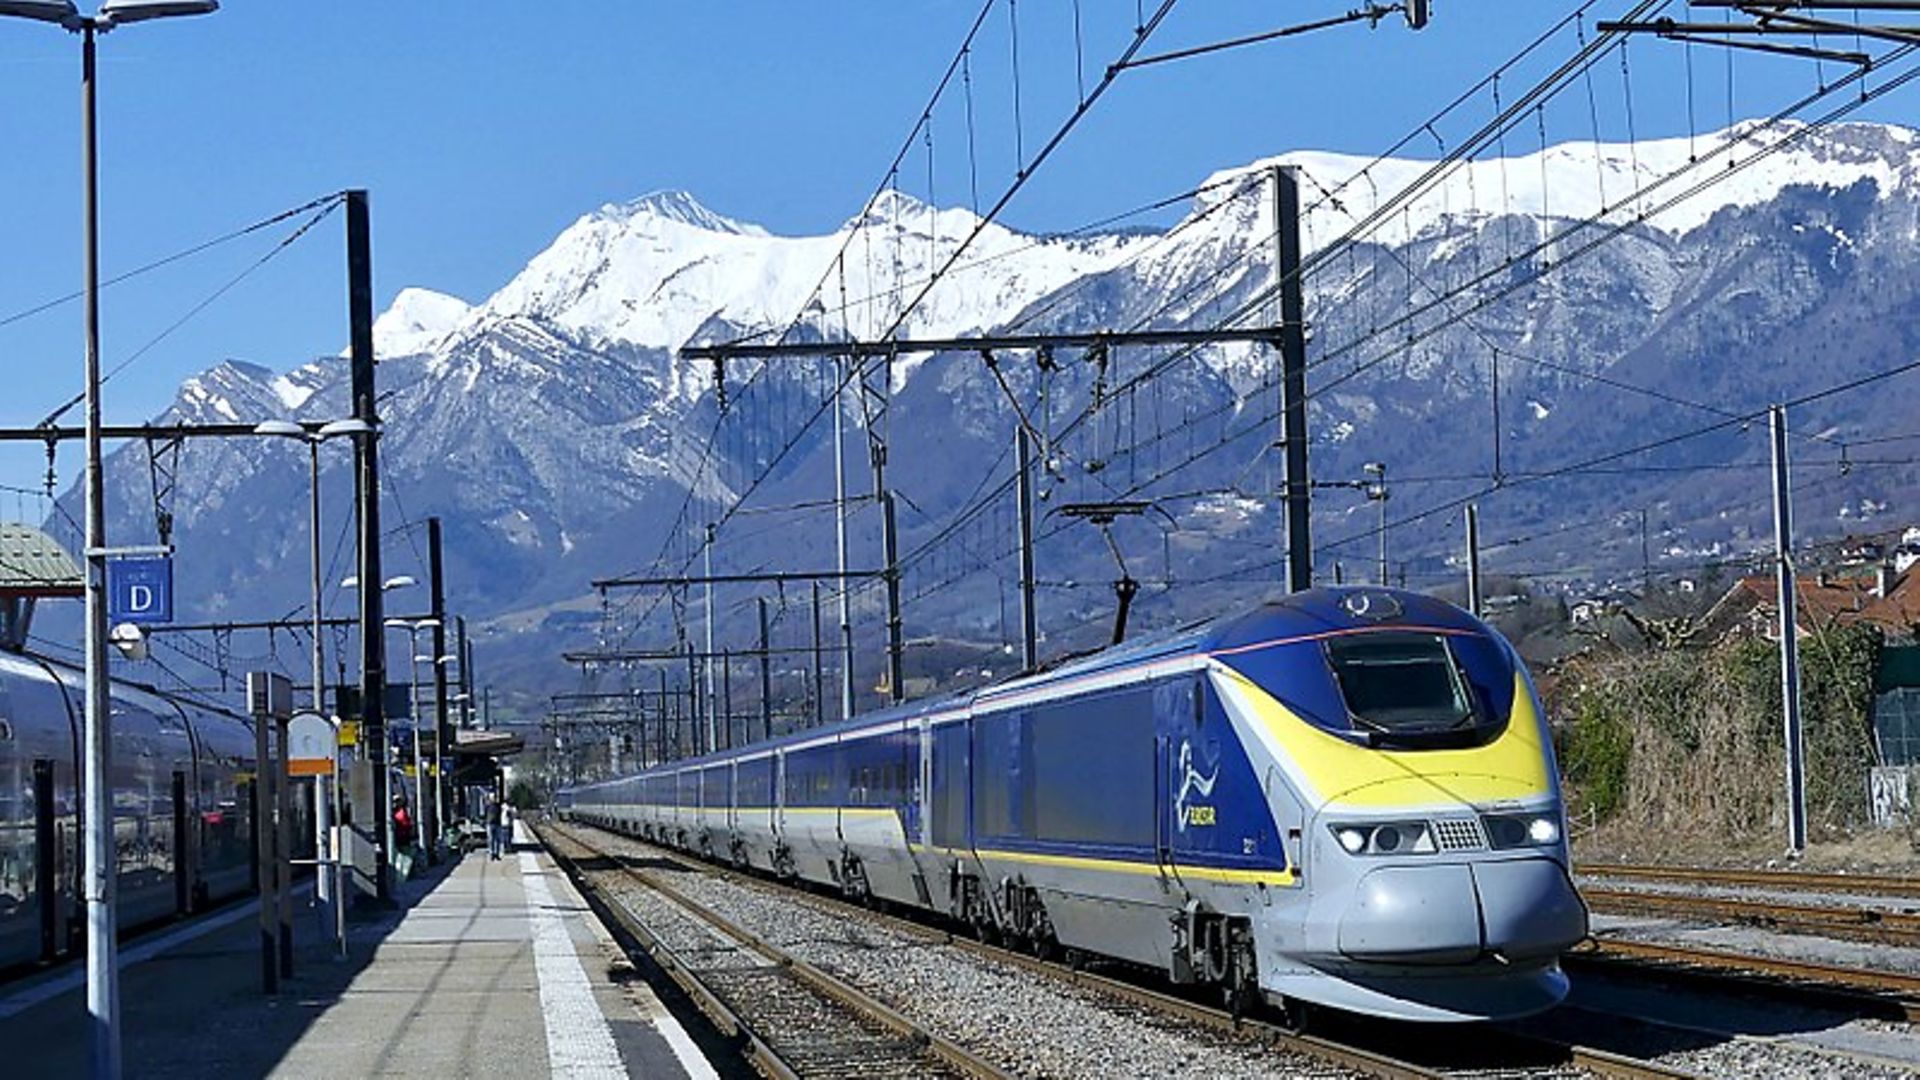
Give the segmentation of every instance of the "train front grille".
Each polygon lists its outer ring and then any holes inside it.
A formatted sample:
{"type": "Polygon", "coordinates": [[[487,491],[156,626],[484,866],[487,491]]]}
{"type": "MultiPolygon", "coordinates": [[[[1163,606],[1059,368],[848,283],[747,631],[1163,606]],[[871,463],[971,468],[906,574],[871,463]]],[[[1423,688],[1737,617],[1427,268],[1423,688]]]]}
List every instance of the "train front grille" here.
{"type": "Polygon", "coordinates": [[[1483,849],[1488,845],[1481,822],[1476,818],[1458,818],[1454,819],[1440,819],[1433,822],[1438,848],[1443,851],[1467,851],[1483,849]]]}

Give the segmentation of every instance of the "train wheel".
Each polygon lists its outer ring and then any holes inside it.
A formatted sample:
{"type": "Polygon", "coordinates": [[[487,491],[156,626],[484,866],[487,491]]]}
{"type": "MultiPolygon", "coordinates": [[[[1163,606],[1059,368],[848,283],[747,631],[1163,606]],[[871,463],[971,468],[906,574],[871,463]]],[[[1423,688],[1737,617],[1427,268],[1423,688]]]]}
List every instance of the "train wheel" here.
{"type": "Polygon", "coordinates": [[[1084,969],[1087,958],[1085,952],[1078,948],[1070,947],[1064,950],[1064,962],[1069,969],[1077,972],[1084,969]]]}

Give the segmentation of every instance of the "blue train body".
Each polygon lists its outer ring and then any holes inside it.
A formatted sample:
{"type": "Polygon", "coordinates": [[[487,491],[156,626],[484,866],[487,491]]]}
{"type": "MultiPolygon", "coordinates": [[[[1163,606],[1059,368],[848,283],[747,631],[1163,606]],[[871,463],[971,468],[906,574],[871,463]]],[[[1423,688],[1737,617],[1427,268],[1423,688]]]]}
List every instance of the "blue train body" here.
{"type": "Polygon", "coordinates": [[[1322,589],[967,694],[921,702],[563,792],[566,814],[738,864],[944,913],[997,935],[1157,966],[1177,981],[1218,984],[1234,997],[1321,1004],[1407,1019],[1464,1020],[1521,1015],[1550,1006],[1566,992],[1556,957],[1586,934],[1586,914],[1569,880],[1558,784],[1544,718],[1523,666],[1498,634],[1460,610],[1420,595],[1378,589],[1322,589]]]}

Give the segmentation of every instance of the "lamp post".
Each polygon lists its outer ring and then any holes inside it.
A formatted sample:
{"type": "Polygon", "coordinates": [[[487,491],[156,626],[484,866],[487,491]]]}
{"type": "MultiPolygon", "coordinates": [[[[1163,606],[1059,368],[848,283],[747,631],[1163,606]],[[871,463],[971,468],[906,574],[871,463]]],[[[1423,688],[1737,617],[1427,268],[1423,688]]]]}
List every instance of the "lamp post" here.
{"type": "Polygon", "coordinates": [[[86,905],[90,1071],[94,1077],[117,1078],[121,1071],[119,1036],[116,922],[113,907],[116,890],[110,774],[110,705],[107,665],[108,630],[104,581],[107,552],[102,469],[99,343],[98,201],[96,118],[96,36],[121,25],[167,17],[206,14],[218,9],[217,0],[107,0],[95,16],[83,16],[71,0],[0,0],[0,15],[56,24],[82,37],[83,242],[85,457],[85,682],[83,813],[85,823],[83,895],[86,905]]]}
{"type": "Polygon", "coordinates": [[[1388,586],[1387,525],[1387,504],[1390,494],[1385,478],[1387,467],[1384,462],[1375,461],[1363,463],[1362,471],[1369,479],[1365,483],[1363,489],[1368,500],[1376,502],[1379,509],[1377,582],[1383,588],[1388,586]]]}
{"type": "MultiPolygon", "coordinates": [[[[332,438],[370,433],[373,426],[355,418],[330,421],[313,430],[288,420],[268,420],[255,426],[256,434],[300,439],[308,445],[310,471],[310,550],[312,638],[311,704],[316,714],[327,716],[324,701],[324,676],[321,559],[321,513],[318,454],[322,443],[332,438]]],[[[316,853],[321,864],[316,891],[323,908],[335,902],[335,882],[327,867],[335,865],[330,842],[333,823],[332,809],[338,799],[338,769],[336,760],[331,787],[316,780],[314,787],[316,853]]]]}
{"type": "MultiPolygon", "coordinates": [[[[392,818],[387,806],[388,800],[387,775],[385,767],[386,754],[384,747],[374,759],[376,766],[372,773],[372,806],[370,813],[375,816],[372,823],[377,826],[373,831],[375,849],[376,889],[380,901],[385,902],[389,897],[387,882],[387,870],[392,850],[392,818]]],[[[379,594],[417,584],[416,579],[409,575],[398,575],[382,580],[379,594]]],[[[358,589],[360,582],[359,575],[350,575],[342,579],[340,587],[344,589],[358,589]]],[[[362,737],[360,744],[363,754],[366,740],[362,737]]],[[[368,708],[368,703],[362,702],[363,711],[368,708]]]]}
{"type": "MultiPolygon", "coordinates": [[[[414,803],[418,811],[422,803],[422,775],[425,771],[420,752],[419,729],[421,714],[419,694],[419,662],[432,661],[433,657],[419,655],[418,637],[419,631],[435,629],[441,621],[433,616],[414,620],[394,618],[386,619],[384,625],[390,629],[405,629],[409,635],[410,678],[409,683],[409,697],[412,716],[414,775],[414,803]]],[[[437,782],[430,790],[436,794],[427,815],[437,826],[438,816],[437,782]]],[[[428,846],[429,860],[433,858],[432,847],[428,846]]],[[[436,748],[439,735],[436,731],[436,748]]],[[[427,830],[421,829],[423,836],[427,830]]]]}

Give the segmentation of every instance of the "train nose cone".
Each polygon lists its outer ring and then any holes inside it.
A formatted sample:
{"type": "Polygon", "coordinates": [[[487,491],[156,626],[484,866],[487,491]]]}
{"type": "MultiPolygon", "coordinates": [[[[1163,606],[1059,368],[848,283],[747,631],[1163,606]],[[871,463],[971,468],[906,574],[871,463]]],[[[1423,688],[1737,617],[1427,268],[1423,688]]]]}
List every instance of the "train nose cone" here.
{"type": "Polygon", "coordinates": [[[1563,867],[1557,861],[1541,858],[1476,863],[1472,866],[1487,949],[1511,961],[1556,956],[1588,936],[1588,912],[1563,867]]]}
{"type": "Polygon", "coordinates": [[[1339,926],[1339,950],[1351,959],[1416,964],[1461,964],[1473,961],[1482,951],[1481,925],[1475,899],[1473,873],[1467,865],[1450,865],[1381,867],[1368,872],[1358,884],[1353,907],[1342,916],[1339,926]]]}
{"type": "Polygon", "coordinates": [[[1511,961],[1552,957],[1579,942],[1587,934],[1587,913],[1564,870],[1553,859],[1531,858],[1461,864],[1380,867],[1367,873],[1358,884],[1353,905],[1341,915],[1338,933],[1339,951],[1353,960],[1406,964],[1451,965],[1471,963],[1489,951],[1511,961]]]}

